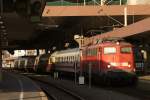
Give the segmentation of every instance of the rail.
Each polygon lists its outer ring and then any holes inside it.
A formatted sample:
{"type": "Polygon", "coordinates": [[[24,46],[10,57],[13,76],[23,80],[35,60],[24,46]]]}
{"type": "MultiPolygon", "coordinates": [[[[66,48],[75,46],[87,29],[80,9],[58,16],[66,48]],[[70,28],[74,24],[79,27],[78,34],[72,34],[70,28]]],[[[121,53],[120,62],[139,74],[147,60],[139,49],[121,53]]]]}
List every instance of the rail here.
{"type": "MultiPolygon", "coordinates": [[[[58,89],[58,90],[63,92],[67,94],[68,95],[69,95],[75,99],[76,100],[86,100],[77,94],[65,88],[61,87],[57,85],[43,80],[31,77],[30,78],[43,84],[45,84],[50,87],[52,87],[58,89]]],[[[53,100],[58,100],[57,97],[52,94],[48,93],[48,91],[47,90],[42,88],[42,89],[47,95],[48,96],[53,100]]]]}

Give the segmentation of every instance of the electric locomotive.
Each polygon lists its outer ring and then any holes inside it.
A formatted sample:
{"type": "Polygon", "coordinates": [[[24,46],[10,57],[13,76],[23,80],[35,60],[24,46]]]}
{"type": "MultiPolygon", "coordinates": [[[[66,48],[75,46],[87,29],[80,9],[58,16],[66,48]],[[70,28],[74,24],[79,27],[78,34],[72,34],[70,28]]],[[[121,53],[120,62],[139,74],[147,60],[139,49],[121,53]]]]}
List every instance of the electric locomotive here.
{"type": "Polygon", "coordinates": [[[133,51],[133,47],[131,44],[124,41],[112,40],[104,40],[106,41],[101,41],[101,43],[94,44],[90,46],[87,46],[82,48],[81,63],[81,72],[86,75],[90,73],[92,73],[93,78],[97,80],[103,80],[104,83],[108,83],[109,84],[113,82],[121,81],[125,81],[131,83],[131,84],[135,84],[137,80],[137,78],[135,74],[135,68],[133,51]]]}

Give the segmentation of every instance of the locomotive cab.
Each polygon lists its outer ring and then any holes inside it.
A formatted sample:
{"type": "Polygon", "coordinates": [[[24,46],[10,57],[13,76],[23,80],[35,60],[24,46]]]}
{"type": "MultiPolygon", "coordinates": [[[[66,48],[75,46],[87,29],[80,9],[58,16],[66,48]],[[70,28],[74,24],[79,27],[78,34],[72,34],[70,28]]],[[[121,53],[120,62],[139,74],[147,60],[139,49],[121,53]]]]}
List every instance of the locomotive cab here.
{"type": "Polygon", "coordinates": [[[128,44],[116,42],[118,43],[114,44],[108,46],[108,45],[103,47],[102,63],[103,64],[102,66],[104,67],[105,71],[110,71],[108,70],[115,71],[121,70],[123,71],[130,72],[134,72],[134,62],[133,53],[132,46],[128,44]]]}

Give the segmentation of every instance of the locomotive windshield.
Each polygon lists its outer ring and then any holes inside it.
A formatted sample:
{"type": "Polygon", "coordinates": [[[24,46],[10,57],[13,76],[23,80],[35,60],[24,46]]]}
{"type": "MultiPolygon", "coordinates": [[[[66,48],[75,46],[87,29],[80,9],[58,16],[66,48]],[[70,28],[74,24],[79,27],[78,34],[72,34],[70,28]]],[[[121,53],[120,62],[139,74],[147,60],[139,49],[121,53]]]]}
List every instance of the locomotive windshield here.
{"type": "Polygon", "coordinates": [[[131,47],[121,47],[121,53],[131,53],[132,51],[131,47]]]}
{"type": "Polygon", "coordinates": [[[105,47],[104,50],[104,54],[112,54],[116,53],[116,48],[114,47],[105,47]]]}

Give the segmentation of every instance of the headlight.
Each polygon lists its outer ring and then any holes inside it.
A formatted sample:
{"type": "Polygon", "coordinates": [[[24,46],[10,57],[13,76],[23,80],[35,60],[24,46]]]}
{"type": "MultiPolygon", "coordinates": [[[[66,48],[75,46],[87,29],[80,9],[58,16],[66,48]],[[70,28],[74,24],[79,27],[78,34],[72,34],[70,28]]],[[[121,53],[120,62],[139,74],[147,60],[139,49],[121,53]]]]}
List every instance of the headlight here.
{"type": "Polygon", "coordinates": [[[128,67],[130,68],[131,66],[129,63],[128,67]]]}
{"type": "Polygon", "coordinates": [[[111,66],[112,65],[107,65],[107,68],[110,68],[111,66]]]}

